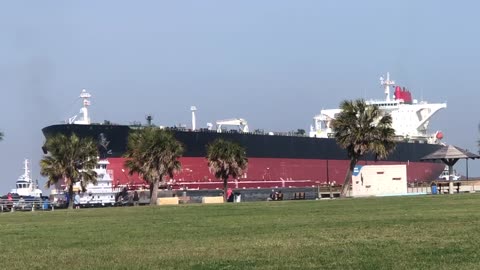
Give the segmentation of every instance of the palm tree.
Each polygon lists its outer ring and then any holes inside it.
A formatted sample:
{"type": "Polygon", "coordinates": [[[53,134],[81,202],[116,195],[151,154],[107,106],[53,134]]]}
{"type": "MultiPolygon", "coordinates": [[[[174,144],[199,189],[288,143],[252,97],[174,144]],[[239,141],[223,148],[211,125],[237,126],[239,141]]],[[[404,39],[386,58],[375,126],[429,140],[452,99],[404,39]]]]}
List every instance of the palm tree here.
{"type": "Polygon", "coordinates": [[[174,135],[169,131],[153,127],[149,127],[141,130],[132,132],[129,136],[127,150],[125,154],[126,159],[125,166],[128,168],[130,176],[137,172],[146,182],[150,183],[150,195],[151,199],[150,204],[155,205],[157,200],[159,184],[163,181],[165,176],[173,177],[175,172],[181,170],[181,164],[179,160],[184,151],[184,147],[179,141],[175,139],[174,135]]]}
{"type": "Polygon", "coordinates": [[[80,183],[83,191],[85,191],[85,185],[91,182],[96,184],[97,175],[94,170],[97,164],[98,158],[98,149],[96,143],[90,138],[80,138],[74,134],[67,136],[63,134],[59,134],[47,138],[44,148],[47,152],[40,162],[41,171],[41,175],[48,178],[46,185],[49,189],[49,187],[58,183],[61,178],[68,187],[69,200],[70,199],[69,207],[73,210],[73,187],[75,183],[80,183]]]}
{"type": "Polygon", "coordinates": [[[214,174],[216,178],[223,180],[224,196],[224,202],[227,198],[227,186],[229,177],[236,178],[242,175],[247,168],[248,162],[244,148],[238,144],[233,142],[221,139],[217,139],[212,143],[207,146],[207,158],[210,171],[214,174]]]}
{"type": "Polygon", "coordinates": [[[341,103],[340,108],[342,110],[332,122],[332,126],[335,138],[338,144],[343,148],[347,150],[348,157],[350,158],[350,163],[341,192],[342,197],[346,196],[351,183],[353,171],[357,163],[362,156],[367,153],[373,153],[375,157],[381,159],[385,158],[394,150],[395,146],[394,135],[395,137],[395,129],[391,128],[392,122],[391,116],[382,112],[377,105],[367,105],[364,100],[360,99],[359,100],[351,101],[346,100],[341,103]]]}

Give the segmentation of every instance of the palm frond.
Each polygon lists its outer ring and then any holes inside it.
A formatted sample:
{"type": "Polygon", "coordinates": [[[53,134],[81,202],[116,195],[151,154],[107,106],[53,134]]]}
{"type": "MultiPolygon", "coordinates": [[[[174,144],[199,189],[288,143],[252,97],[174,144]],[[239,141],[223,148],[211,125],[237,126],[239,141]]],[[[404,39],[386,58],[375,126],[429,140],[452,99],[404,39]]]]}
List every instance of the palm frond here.
{"type": "Polygon", "coordinates": [[[395,149],[394,137],[396,132],[391,128],[392,120],[391,115],[384,115],[377,105],[367,105],[364,100],[360,99],[359,100],[351,101],[346,100],[341,103],[340,107],[342,111],[339,114],[332,122],[333,132],[337,142],[342,148],[346,149],[349,157],[357,159],[369,152],[373,153],[380,158],[384,158],[395,149]]]}
{"type": "Polygon", "coordinates": [[[248,165],[248,161],[245,150],[239,144],[221,139],[217,139],[212,143],[207,146],[207,156],[208,164],[210,171],[214,174],[216,178],[224,180],[230,178],[228,177],[236,178],[240,177],[246,170],[248,165]]]}
{"type": "Polygon", "coordinates": [[[153,127],[149,127],[139,131],[134,131],[129,135],[128,146],[125,154],[126,160],[125,165],[128,169],[130,174],[138,173],[146,182],[152,183],[162,180],[164,176],[173,177],[175,173],[181,170],[181,164],[179,158],[183,155],[184,149],[183,145],[176,139],[171,132],[153,127]]]}
{"type": "Polygon", "coordinates": [[[71,185],[77,182],[83,181],[86,183],[96,181],[96,173],[94,170],[98,160],[98,150],[96,145],[91,138],[80,138],[74,134],[67,136],[63,134],[48,137],[44,146],[47,151],[47,153],[40,162],[40,171],[41,175],[48,178],[46,185],[48,187],[54,185],[63,179],[67,185],[71,185]]]}

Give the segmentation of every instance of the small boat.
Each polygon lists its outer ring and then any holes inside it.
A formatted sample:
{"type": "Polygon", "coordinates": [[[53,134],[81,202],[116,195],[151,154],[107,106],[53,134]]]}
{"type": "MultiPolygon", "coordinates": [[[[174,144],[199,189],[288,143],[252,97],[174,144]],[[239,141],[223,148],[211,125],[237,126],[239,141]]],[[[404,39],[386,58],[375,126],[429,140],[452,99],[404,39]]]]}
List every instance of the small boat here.
{"type": "MultiPolygon", "coordinates": [[[[449,170],[448,166],[445,166],[445,168],[439,177],[440,180],[450,180],[449,170]]],[[[460,180],[461,176],[460,174],[459,174],[454,170],[452,175],[451,176],[454,181],[460,180]]]]}
{"type": "Polygon", "coordinates": [[[24,173],[16,180],[15,188],[11,190],[8,194],[0,197],[0,211],[10,211],[14,207],[19,210],[32,210],[32,208],[40,208],[42,202],[48,198],[42,195],[42,190],[38,186],[38,181],[34,182],[31,176],[31,172],[29,168],[29,160],[25,158],[24,163],[24,173]]]}
{"type": "Polygon", "coordinates": [[[29,166],[29,160],[25,158],[24,163],[24,173],[20,176],[16,182],[16,188],[12,189],[10,193],[15,194],[18,196],[27,197],[33,197],[38,198],[42,197],[42,192],[43,191],[38,188],[38,182],[34,182],[32,178],[31,178],[29,166]]]}

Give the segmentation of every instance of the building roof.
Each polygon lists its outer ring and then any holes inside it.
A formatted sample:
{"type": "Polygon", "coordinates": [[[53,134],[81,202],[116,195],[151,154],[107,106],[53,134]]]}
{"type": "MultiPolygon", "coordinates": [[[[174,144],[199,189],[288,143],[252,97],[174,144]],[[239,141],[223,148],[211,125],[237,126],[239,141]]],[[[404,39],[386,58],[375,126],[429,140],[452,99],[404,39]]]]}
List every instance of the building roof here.
{"type": "Polygon", "coordinates": [[[480,158],[480,156],[476,154],[470,152],[464,149],[451,145],[447,145],[432,153],[421,158],[421,160],[433,160],[454,159],[466,159],[470,158],[473,159],[480,158]]]}

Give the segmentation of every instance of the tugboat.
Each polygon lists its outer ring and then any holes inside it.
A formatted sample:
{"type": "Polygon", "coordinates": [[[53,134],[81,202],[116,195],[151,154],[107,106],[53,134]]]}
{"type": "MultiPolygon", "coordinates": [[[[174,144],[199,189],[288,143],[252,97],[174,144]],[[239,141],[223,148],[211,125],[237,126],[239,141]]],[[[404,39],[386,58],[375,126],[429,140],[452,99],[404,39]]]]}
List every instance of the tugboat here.
{"type": "Polygon", "coordinates": [[[14,196],[30,197],[37,198],[41,198],[42,196],[42,192],[43,191],[38,188],[38,182],[34,182],[32,178],[31,178],[29,166],[29,160],[25,158],[24,163],[24,173],[20,176],[16,182],[16,188],[12,189],[10,193],[14,196]]]}
{"type": "Polygon", "coordinates": [[[16,182],[15,188],[10,191],[7,195],[0,197],[0,211],[9,211],[13,208],[20,210],[34,210],[31,208],[39,208],[42,202],[47,198],[42,196],[42,190],[40,190],[38,186],[38,182],[34,182],[31,176],[31,172],[29,168],[29,160],[25,158],[24,163],[24,173],[20,176],[16,182]]]}
{"type": "MultiPolygon", "coordinates": [[[[83,192],[81,184],[78,182],[74,184],[73,189],[74,193],[80,192],[80,203],[81,207],[91,207],[114,206],[116,202],[116,196],[121,191],[121,187],[115,187],[113,183],[113,171],[107,169],[109,162],[105,159],[100,159],[97,164],[94,170],[97,174],[97,179],[95,184],[89,182],[85,187],[85,191],[83,192]]],[[[64,206],[65,203],[65,198],[67,187],[62,183],[55,186],[51,191],[54,202],[64,206]]]]}
{"type": "MultiPolygon", "coordinates": [[[[113,172],[110,170],[106,170],[109,163],[107,160],[99,160],[95,170],[97,174],[97,184],[88,183],[86,187],[86,191],[81,195],[80,204],[85,207],[102,206],[114,206],[116,201],[116,194],[120,192],[120,188],[114,187],[112,177],[113,172]]],[[[81,190],[81,186],[78,182],[74,187],[74,190],[81,190]]]]}

